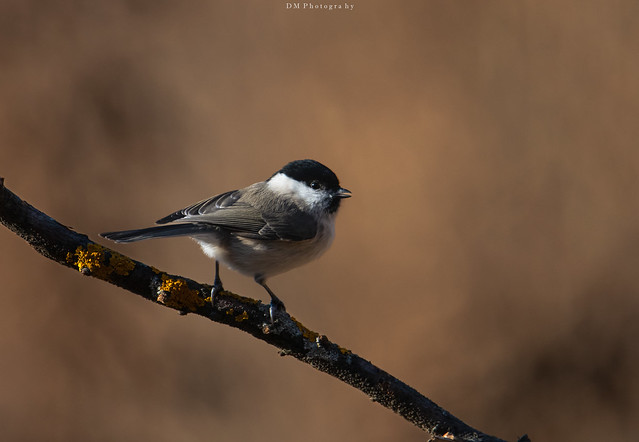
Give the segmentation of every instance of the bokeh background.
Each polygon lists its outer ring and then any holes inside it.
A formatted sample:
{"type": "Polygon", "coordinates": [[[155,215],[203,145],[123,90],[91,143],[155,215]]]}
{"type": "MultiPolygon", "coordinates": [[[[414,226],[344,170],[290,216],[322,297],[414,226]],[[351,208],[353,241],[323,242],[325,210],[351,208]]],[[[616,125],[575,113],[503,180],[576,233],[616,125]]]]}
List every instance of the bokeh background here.
{"type": "MultiPolygon", "coordinates": [[[[332,249],[317,262],[271,280],[271,286],[300,321],[394,374],[476,428],[512,440],[526,432],[534,441],[631,440],[639,432],[639,309],[637,267],[639,255],[639,8],[635,1],[354,1],[353,11],[287,10],[285,1],[191,1],[153,0],[68,1],[2,0],[0,4],[0,173],[11,190],[61,222],[96,239],[100,231],[141,227],[196,200],[264,179],[291,159],[315,158],[330,166],[355,196],[343,204],[332,249]]],[[[424,440],[425,434],[355,390],[239,332],[194,316],[183,316],[46,260],[2,227],[0,262],[3,310],[0,325],[0,432],[6,441],[214,440],[223,441],[424,440]]],[[[213,264],[186,238],[114,246],[119,251],[167,271],[211,283],[213,264]]],[[[222,275],[227,289],[267,301],[265,293],[249,279],[226,270],[222,275]]]]}

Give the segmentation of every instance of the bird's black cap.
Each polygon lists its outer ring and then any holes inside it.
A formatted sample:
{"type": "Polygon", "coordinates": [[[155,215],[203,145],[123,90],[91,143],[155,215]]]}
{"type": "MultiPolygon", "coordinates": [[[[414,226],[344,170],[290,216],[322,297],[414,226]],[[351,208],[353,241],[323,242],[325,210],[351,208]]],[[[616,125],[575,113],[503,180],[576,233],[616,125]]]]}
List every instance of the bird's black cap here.
{"type": "Polygon", "coordinates": [[[317,181],[325,188],[330,190],[337,191],[340,189],[339,181],[336,175],[327,167],[317,161],[310,159],[292,161],[287,164],[280,170],[276,173],[283,173],[291,178],[301,182],[304,182],[310,186],[312,182],[317,181]]]}

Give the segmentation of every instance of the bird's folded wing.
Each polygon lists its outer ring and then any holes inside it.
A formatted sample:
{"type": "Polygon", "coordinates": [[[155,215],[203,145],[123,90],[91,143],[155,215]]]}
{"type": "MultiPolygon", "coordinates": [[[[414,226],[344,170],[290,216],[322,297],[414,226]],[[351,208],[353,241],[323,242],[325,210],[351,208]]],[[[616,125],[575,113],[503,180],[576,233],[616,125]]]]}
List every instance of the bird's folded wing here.
{"type": "Polygon", "coordinates": [[[288,240],[297,241],[313,238],[317,232],[317,224],[314,217],[301,211],[294,203],[281,200],[265,214],[259,209],[242,199],[242,191],[236,190],[221,194],[194,204],[156,221],[157,224],[177,223],[186,223],[209,224],[225,229],[234,235],[250,238],[266,240],[288,240]]]}

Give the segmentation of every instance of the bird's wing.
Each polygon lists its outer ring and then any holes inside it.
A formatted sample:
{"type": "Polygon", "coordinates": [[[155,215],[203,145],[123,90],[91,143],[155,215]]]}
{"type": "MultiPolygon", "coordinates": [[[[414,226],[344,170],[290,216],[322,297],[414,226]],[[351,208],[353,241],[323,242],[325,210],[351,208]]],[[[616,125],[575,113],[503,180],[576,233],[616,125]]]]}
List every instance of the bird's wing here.
{"type": "Polygon", "coordinates": [[[234,190],[210,198],[194,204],[156,221],[157,224],[176,223],[202,223],[214,225],[225,229],[234,235],[256,239],[274,240],[279,239],[298,241],[313,238],[317,231],[317,224],[312,216],[304,213],[292,202],[279,201],[275,206],[275,210],[269,215],[264,215],[260,209],[242,198],[243,190],[234,190]]]}
{"type": "Polygon", "coordinates": [[[269,211],[270,215],[262,215],[266,222],[265,226],[260,231],[260,236],[265,237],[274,237],[286,240],[298,241],[310,239],[315,237],[317,233],[318,225],[316,218],[310,214],[302,211],[292,202],[281,202],[275,211],[269,211]]]}
{"type": "Polygon", "coordinates": [[[241,195],[241,191],[237,190],[226,192],[198,202],[175,212],[156,221],[156,224],[164,224],[180,220],[187,221],[183,218],[187,218],[214,212],[217,209],[231,206],[238,201],[241,195]]]}

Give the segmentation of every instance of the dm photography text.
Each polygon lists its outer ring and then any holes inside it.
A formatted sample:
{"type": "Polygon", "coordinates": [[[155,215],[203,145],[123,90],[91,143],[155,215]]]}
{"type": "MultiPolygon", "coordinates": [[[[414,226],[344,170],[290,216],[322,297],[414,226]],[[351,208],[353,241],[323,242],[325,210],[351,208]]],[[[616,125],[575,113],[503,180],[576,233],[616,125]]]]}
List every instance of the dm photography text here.
{"type": "Polygon", "coordinates": [[[342,3],[338,4],[318,3],[286,3],[286,9],[297,10],[325,10],[330,11],[341,10],[352,11],[354,8],[354,3],[342,3]]]}

